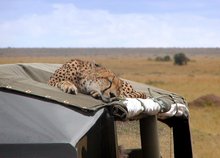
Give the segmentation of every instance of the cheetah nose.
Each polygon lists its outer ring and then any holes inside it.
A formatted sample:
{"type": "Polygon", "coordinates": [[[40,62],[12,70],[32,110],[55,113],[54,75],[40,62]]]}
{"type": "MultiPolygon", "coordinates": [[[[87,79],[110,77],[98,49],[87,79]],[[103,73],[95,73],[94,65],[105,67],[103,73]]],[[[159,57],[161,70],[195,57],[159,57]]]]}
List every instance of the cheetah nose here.
{"type": "Polygon", "coordinates": [[[113,93],[111,92],[110,92],[110,98],[113,98],[117,96],[113,93]]]}

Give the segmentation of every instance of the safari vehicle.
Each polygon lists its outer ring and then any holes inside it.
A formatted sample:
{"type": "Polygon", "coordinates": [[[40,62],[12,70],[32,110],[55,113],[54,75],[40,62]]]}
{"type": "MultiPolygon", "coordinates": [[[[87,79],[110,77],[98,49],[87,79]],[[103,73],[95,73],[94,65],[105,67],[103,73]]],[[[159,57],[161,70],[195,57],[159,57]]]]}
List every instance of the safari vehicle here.
{"type": "MultiPolygon", "coordinates": [[[[141,145],[141,149],[130,149],[124,151],[129,158],[158,158],[162,156],[159,146],[157,125],[159,120],[173,129],[173,154],[175,158],[192,158],[192,150],[189,123],[189,115],[186,102],[182,97],[176,94],[153,87],[130,81],[136,89],[147,92],[150,97],[150,101],[160,106],[160,111],[156,110],[149,106],[144,107],[141,103],[140,109],[130,110],[125,102],[121,101],[115,101],[111,103],[105,103],[100,100],[95,99],[87,95],[81,94],[73,95],[64,93],[56,88],[47,85],[48,77],[61,65],[55,64],[9,64],[0,66],[0,157],[3,158],[100,158],[120,158],[118,146],[115,121],[126,121],[139,120],[140,124],[141,145]]],[[[135,108],[139,106],[134,105],[135,108]]]]}

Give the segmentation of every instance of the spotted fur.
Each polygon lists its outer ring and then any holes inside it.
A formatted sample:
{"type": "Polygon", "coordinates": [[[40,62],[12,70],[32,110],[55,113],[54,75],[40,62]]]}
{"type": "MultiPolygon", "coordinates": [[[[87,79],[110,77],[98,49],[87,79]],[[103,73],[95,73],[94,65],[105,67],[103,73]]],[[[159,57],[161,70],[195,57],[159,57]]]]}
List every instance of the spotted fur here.
{"type": "Polygon", "coordinates": [[[118,77],[111,71],[102,66],[97,64],[93,62],[78,60],[79,59],[74,59],[62,65],[59,69],[58,68],[55,72],[50,78],[48,82],[49,85],[56,87],[62,90],[67,93],[77,94],[78,92],[91,95],[95,98],[101,99],[105,102],[110,102],[117,98],[126,98],[124,97],[133,98],[146,98],[146,93],[138,92],[134,90],[131,84],[123,80],[118,77]]]}

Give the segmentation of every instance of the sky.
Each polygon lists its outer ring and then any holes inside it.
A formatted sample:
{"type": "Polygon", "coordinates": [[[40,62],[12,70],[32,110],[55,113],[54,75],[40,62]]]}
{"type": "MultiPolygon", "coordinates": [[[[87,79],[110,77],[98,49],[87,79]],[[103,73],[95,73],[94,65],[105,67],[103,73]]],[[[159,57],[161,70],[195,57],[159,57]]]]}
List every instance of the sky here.
{"type": "Polygon", "coordinates": [[[129,0],[0,0],[0,47],[69,47],[145,47],[220,47],[220,0],[129,0]]]}

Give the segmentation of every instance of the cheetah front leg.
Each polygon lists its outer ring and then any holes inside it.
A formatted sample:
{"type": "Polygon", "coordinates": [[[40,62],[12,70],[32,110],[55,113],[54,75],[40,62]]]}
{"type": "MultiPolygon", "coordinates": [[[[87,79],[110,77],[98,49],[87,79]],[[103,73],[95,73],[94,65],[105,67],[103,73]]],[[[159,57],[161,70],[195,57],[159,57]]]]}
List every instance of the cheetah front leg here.
{"type": "Polygon", "coordinates": [[[77,88],[76,87],[72,82],[68,81],[61,81],[57,83],[56,84],[55,86],[60,89],[66,93],[68,93],[77,94],[78,92],[77,88]]]}

